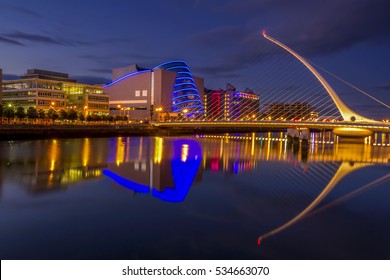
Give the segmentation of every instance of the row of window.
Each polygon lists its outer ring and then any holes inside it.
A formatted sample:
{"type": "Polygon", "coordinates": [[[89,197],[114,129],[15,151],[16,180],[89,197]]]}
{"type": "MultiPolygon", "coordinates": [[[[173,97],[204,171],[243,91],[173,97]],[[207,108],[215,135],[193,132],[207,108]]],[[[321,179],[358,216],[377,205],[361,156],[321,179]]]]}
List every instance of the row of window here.
{"type": "Polygon", "coordinates": [[[63,98],[65,97],[64,93],[48,92],[38,92],[38,96],[43,97],[50,97],[59,98],[63,98]]]}
{"type": "Polygon", "coordinates": [[[109,102],[108,97],[102,97],[92,96],[88,96],[88,100],[91,101],[104,102],[108,102],[108,100],[109,102]]]}
{"type": "Polygon", "coordinates": [[[13,98],[24,97],[28,97],[35,96],[36,94],[36,93],[32,91],[28,91],[26,92],[4,92],[3,95],[4,98],[13,98]]]}
{"type": "Polygon", "coordinates": [[[65,106],[65,102],[60,102],[62,101],[53,102],[56,104],[52,105],[52,101],[48,100],[38,100],[38,105],[43,106],[57,106],[61,107],[65,106]]]}
{"type": "Polygon", "coordinates": [[[88,109],[97,109],[108,110],[108,104],[103,104],[89,103],[88,105],[88,109]]]}
{"type": "MultiPolygon", "coordinates": [[[[140,97],[141,95],[141,90],[135,90],[135,95],[136,97],[140,97]]],[[[146,97],[148,93],[147,90],[142,90],[142,97],[146,97]]]]}

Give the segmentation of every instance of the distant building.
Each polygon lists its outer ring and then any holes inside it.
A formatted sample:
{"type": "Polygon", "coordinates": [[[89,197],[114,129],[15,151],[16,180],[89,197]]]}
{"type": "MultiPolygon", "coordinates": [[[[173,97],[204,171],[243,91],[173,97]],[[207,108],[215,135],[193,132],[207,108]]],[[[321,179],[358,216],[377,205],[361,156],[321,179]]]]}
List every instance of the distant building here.
{"type": "Polygon", "coordinates": [[[124,68],[117,68],[112,70],[112,82],[104,86],[104,92],[110,96],[110,110],[112,114],[117,114],[126,115],[133,119],[157,119],[157,114],[169,114],[172,116],[176,116],[180,114],[190,117],[200,114],[204,114],[203,99],[203,94],[204,82],[203,78],[196,77],[192,75],[186,62],[179,60],[174,60],[159,65],[151,69],[142,68],[135,64],[124,68]]]}
{"type": "Polygon", "coordinates": [[[39,109],[47,110],[51,108],[58,110],[74,109],[86,115],[95,113],[100,114],[109,114],[109,97],[103,93],[103,87],[77,83],[75,80],[69,78],[68,74],[44,70],[34,69],[29,69],[26,74],[22,76],[17,80],[11,80],[3,81],[2,87],[3,93],[2,99],[4,104],[9,104],[15,107],[23,107],[26,109],[33,107],[39,109]]]}
{"type": "Polygon", "coordinates": [[[233,85],[227,83],[226,90],[221,89],[215,90],[205,90],[204,102],[207,120],[243,120],[258,119],[260,110],[260,99],[258,95],[254,94],[251,90],[247,88],[243,91],[237,91],[233,85]]]}
{"type": "Polygon", "coordinates": [[[318,118],[318,113],[315,108],[306,102],[295,102],[291,103],[279,103],[265,104],[263,117],[267,119],[278,120],[278,119],[283,120],[292,120],[296,119],[303,120],[315,119],[318,118]]]}

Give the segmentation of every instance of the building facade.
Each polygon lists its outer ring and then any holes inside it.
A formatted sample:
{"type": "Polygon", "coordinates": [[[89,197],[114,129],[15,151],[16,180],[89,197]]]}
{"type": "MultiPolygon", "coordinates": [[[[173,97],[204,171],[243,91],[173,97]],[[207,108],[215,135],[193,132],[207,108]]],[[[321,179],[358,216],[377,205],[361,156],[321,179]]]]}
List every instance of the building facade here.
{"type": "Polygon", "coordinates": [[[221,89],[215,90],[205,90],[204,101],[206,114],[206,118],[210,120],[245,120],[258,119],[260,116],[260,97],[247,88],[242,91],[237,91],[235,87],[228,83],[225,90],[221,89]]]}
{"type": "Polygon", "coordinates": [[[203,101],[204,80],[192,75],[186,63],[180,60],[174,60],[159,65],[151,69],[142,68],[137,65],[132,65],[127,67],[114,69],[112,71],[112,78],[113,82],[104,86],[104,92],[110,96],[110,110],[112,114],[127,115],[130,119],[147,120],[157,119],[157,114],[169,114],[173,117],[184,113],[188,118],[200,114],[204,114],[203,101]]]}
{"type": "Polygon", "coordinates": [[[263,116],[265,119],[280,120],[310,120],[318,118],[318,113],[315,108],[306,102],[294,102],[292,103],[278,103],[266,104],[264,107],[264,112],[263,116]]]}
{"type": "Polygon", "coordinates": [[[38,109],[48,110],[51,108],[57,110],[62,110],[73,109],[85,115],[94,114],[109,114],[109,97],[103,93],[103,88],[100,86],[96,86],[78,83],[74,80],[69,78],[68,74],[50,71],[35,69],[29,69],[26,74],[20,77],[20,79],[3,81],[2,87],[3,93],[3,104],[8,104],[8,106],[28,108],[31,107],[38,109]]]}

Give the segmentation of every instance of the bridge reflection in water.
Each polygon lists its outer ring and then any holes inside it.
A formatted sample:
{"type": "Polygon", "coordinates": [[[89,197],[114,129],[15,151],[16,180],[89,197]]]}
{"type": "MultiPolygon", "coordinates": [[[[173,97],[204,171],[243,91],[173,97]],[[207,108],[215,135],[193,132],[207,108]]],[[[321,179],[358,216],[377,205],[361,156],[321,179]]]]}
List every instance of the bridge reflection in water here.
{"type": "MultiPolygon", "coordinates": [[[[10,189],[20,187],[35,195],[45,194],[75,188],[74,195],[81,191],[88,195],[94,196],[102,194],[120,198],[126,207],[135,211],[141,207],[152,207],[154,213],[168,211],[173,224],[180,215],[189,219],[193,213],[206,218],[193,227],[212,226],[214,237],[229,228],[238,227],[223,238],[224,242],[234,239],[237,234],[242,234],[236,244],[248,241],[248,247],[256,249],[256,237],[264,241],[261,252],[274,240],[283,240],[305,220],[304,226],[315,224],[319,219],[311,220],[307,218],[326,211],[325,217],[337,218],[340,212],[332,212],[333,207],[338,204],[348,205],[347,200],[358,195],[363,198],[368,194],[379,192],[363,193],[389,179],[388,170],[390,155],[390,147],[383,146],[337,143],[332,134],[316,134],[317,143],[313,142],[306,146],[301,143],[289,144],[282,133],[265,133],[261,134],[219,135],[202,135],[187,137],[138,137],[25,141],[11,143],[0,142],[0,174],[0,205],[8,205],[10,189]],[[177,208],[171,203],[181,204],[177,208]],[[180,209],[177,214],[172,209],[180,209]],[[147,206],[142,203],[150,200],[147,206]]],[[[206,246],[216,246],[215,241],[220,239],[210,238],[214,241],[206,246]]],[[[371,202],[365,201],[362,205],[373,207],[371,202]]],[[[109,209],[115,209],[116,205],[109,204],[109,209]]]]}
{"type": "MultiPolygon", "coordinates": [[[[61,140],[51,140],[16,142],[12,145],[3,142],[1,148],[2,169],[6,168],[5,174],[20,182],[33,192],[61,189],[85,180],[101,177],[103,173],[116,181],[138,184],[140,192],[153,192],[154,196],[163,199],[164,190],[169,193],[178,188],[190,189],[191,184],[202,181],[202,173],[207,172],[223,172],[228,176],[261,168],[262,162],[284,162],[292,166],[306,177],[320,169],[322,173],[330,172],[324,187],[337,175],[337,170],[348,163],[351,170],[374,164],[389,164],[390,148],[376,141],[377,146],[370,145],[338,143],[332,133],[318,133],[311,135],[314,140],[306,148],[299,143],[289,146],[283,133],[262,133],[264,134],[212,135],[205,135],[183,138],[139,137],[61,140]]],[[[306,180],[297,176],[296,180],[306,180]]],[[[380,135],[374,139],[383,139],[380,135]]],[[[384,141],[389,140],[383,136],[384,141]]]]}

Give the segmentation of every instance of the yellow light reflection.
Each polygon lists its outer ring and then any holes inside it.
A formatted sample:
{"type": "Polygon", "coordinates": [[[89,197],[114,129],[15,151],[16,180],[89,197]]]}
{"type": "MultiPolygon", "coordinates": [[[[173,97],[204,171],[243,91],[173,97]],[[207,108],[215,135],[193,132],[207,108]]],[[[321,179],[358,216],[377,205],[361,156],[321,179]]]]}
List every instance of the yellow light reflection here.
{"type": "Polygon", "coordinates": [[[53,139],[52,142],[52,143],[49,156],[50,158],[50,166],[49,170],[52,171],[56,170],[55,169],[55,164],[57,160],[58,155],[58,151],[57,140],[53,139]]]}
{"type": "Polygon", "coordinates": [[[118,137],[117,139],[117,143],[116,160],[116,165],[118,166],[124,162],[125,150],[125,146],[123,142],[122,141],[122,137],[118,137]]]}
{"type": "Polygon", "coordinates": [[[88,138],[85,138],[84,141],[83,149],[82,154],[82,166],[84,167],[88,165],[89,158],[90,154],[90,142],[88,138]]]}
{"type": "Polygon", "coordinates": [[[181,147],[181,160],[182,162],[186,162],[186,161],[188,157],[189,146],[187,144],[183,144],[181,147]]]}
{"type": "Polygon", "coordinates": [[[163,138],[159,137],[156,137],[155,140],[154,161],[155,164],[160,164],[162,160],[163,148],[163,138]]]}

